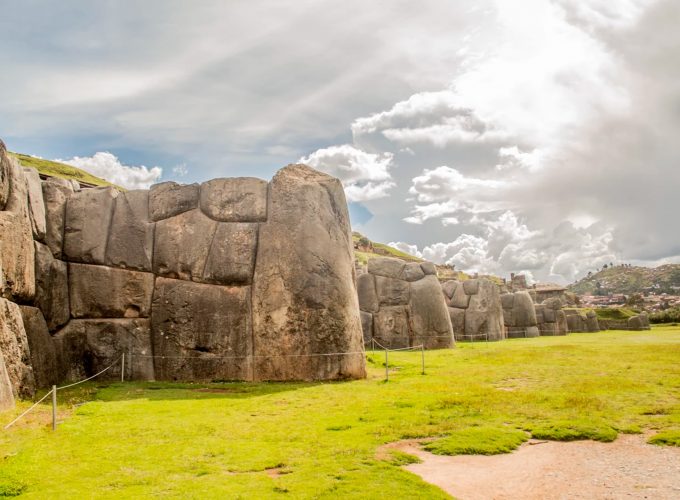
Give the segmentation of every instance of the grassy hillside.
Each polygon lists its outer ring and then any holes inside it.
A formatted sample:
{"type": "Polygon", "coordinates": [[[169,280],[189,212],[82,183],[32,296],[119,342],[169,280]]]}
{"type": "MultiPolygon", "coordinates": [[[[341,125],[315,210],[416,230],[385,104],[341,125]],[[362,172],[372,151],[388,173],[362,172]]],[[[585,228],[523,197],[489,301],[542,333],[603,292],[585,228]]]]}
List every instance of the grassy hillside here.
{"type": "Polygon", "coordinates": [[[613,266],[586,277],[568,287],[570,291],[579,294],[595,295],[616,294],[627,294],[642,293],[646,291],[652,291],[659,293],[680,294],[680,264],[670,264],[653,268],[639,267],[633,266],[629,267],[613,266]]]}
{"type": "MultiPolygon", "coordinates": [[[[357,232],[352,233],[355,250],[355,256],[360,263],[365,264],[372,258],[383,257],[390,257],[399,259],[410,262],[423,262],[424,259],[411,255],[382,243],[373,242],[363,235],[357,232]]],[[[436,265],[439,279],[442,280],[452,279],[465,280],[471,278],[468,274],[453,269],[449,266],[441,265],[436,265]]]]}
{"type": "MultiPolygon", "coordinates": [[[[50,404],[45,403],[14,427],[0,433],[0,497],[22,494],[22,498],[317,498],[448,498],[441,491],[400,467],[414,457],[378,452],[383,444],[405,439],[436,439],[427,446],[441,454],[484,454],[508,452],[530,437],[559,440],[592,439],[611,442],[620,433],[651,432],[650,442],[680,445],[680,328],[656,327],[650,332],[608,332],[461,345],[457,348],[425,352],[426,375],[421,375],[421,353],[389,353],[390,382],[384,383],[383,352],[366,352],[368,379],[333,383],[240,383],[188,384],[155,382],[111,383],[96,381],[59,392],[58,430],[50,429],[50,404]]],[[[0,422],[6,423],[30,406],[30,401],[20,401],[16,409],[0,413],[0,422]]]]}
{"type": "Polygon", "coordinates": [[[112,186],[119,187],[105,180],[95,176],[81,169],[61,163],[42,159],[23,154],[15,153],[9,153],[13,156],[18,159],[22,166],[36,168],[38,172],[45,175],[67,179],[73,179],[77,181],[98,186],[112,186]]]}

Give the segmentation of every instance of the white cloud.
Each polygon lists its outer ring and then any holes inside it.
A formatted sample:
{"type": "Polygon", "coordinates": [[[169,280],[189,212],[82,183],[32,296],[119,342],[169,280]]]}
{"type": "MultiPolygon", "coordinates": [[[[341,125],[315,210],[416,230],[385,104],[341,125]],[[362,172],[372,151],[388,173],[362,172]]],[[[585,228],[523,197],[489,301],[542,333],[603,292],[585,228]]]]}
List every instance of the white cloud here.
{"type": "Polygon", "coordinates": [[[157,166],[149,168],[145,166],[124,166],[116,156],[108,152],[97,152],[91,157],[74,157],[68,160],[55,160],[57,161],[80,168],[90,173],[127,189],[145,189],[159,180],[162,174],[162,168],[157,166]]]}
{"type": "Polygon", "coordinates": [[[389,171],[394,157],[391,153],[375,154],[363,151],[351,145],[343,145],[320,149],[306,157],[302,157],[299,161],[325,172],[340,179],[343,183],[348,200],[357,202],[382,198],[388,196],[390,189],[395,186],[389,171]]]}
{"type": "Polygon", "coordinates": [[[457,169],[446,166],[441,166],[434,169],[425,169],[422,174],[412,179],[412,186],[409,190],[410,194],[416,195],[418,202],[431,202],[444,200],[470,190],[487,189],[496,189],[505,187],[509,184],[505,181],[467,177],[461,174],[457,169]]]}
{"type": "Polygon", "coordinates": [[[173,174],[174,174],[179,177],[183,177],[187,175],[188,174],[188,170],[185,162],[181,164],[177,165],[172,169],[173,174]]]}
{"type": "Polygon", "coordinates": [[[417,245],[412,245],[407,243],[401,242],[391,242],[387,245],[396,249],[414,256],[418,257],[422,257],[422,254],[418,250],[417,245]]]}

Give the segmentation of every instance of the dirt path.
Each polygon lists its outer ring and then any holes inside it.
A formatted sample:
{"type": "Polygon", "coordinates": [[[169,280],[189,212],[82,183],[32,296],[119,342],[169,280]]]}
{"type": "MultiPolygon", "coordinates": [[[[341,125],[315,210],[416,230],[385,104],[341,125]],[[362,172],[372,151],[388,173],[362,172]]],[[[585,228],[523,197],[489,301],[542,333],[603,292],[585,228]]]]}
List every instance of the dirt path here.
{"type": "Polygon", "coordinates": [[[613,443],[581,441],[571,443],[530,441],[511,454],[488,456],[438,456],[422,450],[416,441],[404,441],[387,445],[383,450],[396,449],[418,456],[424,462],[407,466],[407,469],[459,499],[465,500],[484,499],[616,499],[624,498],[680,499],[680,448],[646,445],[646,437],[639,435],[623,435],[613,443]]]}

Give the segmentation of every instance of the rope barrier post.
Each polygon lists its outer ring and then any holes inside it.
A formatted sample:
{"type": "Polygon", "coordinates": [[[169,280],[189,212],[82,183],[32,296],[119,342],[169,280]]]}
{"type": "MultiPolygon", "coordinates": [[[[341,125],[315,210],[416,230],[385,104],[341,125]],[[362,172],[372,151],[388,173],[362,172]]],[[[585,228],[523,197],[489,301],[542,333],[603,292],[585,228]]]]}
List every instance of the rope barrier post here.
{"type": "Polygon", "coordinates": [[[52,388],[52,430],[56,432],[57,420],[57,390],[56,385],[53,385],[52,388]]]}
{"type": "Polygon", "coordinates": [[[121,382],[124,382],[125,370],[125,360],[126,354],[124,351],[123,354],[121,358],[121,382]]]}
{"type": "Polygon", "coordinates": [[[389,377],[388,358],[388,350],[389,349],[385,348],[385,376],[386,376],[385,380],[386,382],[389,381],[389,377]]]}
{"type": "Polygon", "coordinates": [[[424,375],[425,375],[425,355],[424,344],[421,344],[421,354],[422,366],[422,370],[421,374],[424,375]]]}

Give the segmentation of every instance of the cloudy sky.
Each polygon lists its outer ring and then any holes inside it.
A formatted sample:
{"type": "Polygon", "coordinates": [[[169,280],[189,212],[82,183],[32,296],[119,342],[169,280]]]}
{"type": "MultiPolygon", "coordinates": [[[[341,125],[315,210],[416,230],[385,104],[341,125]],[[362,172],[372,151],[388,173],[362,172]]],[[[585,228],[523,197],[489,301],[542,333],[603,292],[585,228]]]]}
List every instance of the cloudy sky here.
{"type": "Polygon", "coordinates": [[[109,2],[16,0],[3,3],[0,25],[0,134],[10,149],[75,164],[127,187],[143,187],[160,180],[201,181],[220,176],[271,176],[280,166],[300,160],[343,179],[356,231],[437,262],[455,264],[456,268],[502,275],[523,271],[539,281],[569,282],[608,262],[655,264],[680,261],[680,8],[678,0],[482,0],[474,2],[428,1],[184,1],[109,2]]]}

